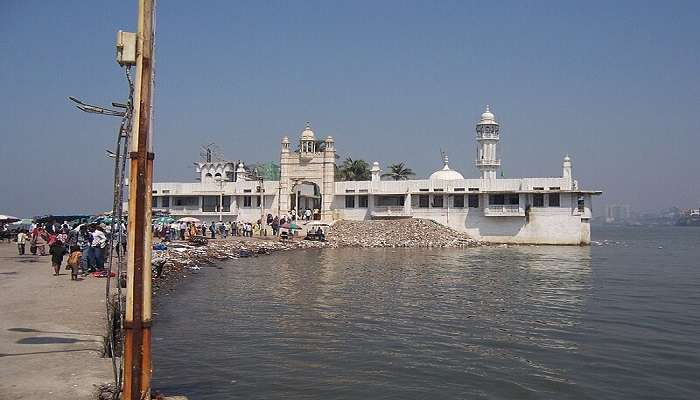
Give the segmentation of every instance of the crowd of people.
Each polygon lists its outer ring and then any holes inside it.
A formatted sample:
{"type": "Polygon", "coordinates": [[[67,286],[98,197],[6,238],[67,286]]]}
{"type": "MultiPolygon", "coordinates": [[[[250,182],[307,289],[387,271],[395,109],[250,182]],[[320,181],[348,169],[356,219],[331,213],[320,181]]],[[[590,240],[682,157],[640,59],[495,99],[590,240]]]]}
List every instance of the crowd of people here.
{"type": "MultiPolygon", "coordinates": [[[[295,223],[297,217],[295,209],[280,217],[268,214],[263,222],[262,218],[253,222],[239,221],[213,221],[209,222],[201,221],[197,222],[175,221],[170,223],[162,222],[156,222],[153,226],[154,236],[164,240],[189,240],[196,236],[212,238],[248,237],[280,236],[283,230],[293,237],[300,228],[295,223]]],[[[307,210],[301,218],[306,221],[310,221],[312,215],[311,210],[307,210]]]]}
{"type": "Polygon", "coordinates": [[[114,235],[114,252],[126,252],[126,229],[124,224],[115,224],[115,231],[111,233],[111,225],[89,224],[77,224],[69,225],[66,220],[62,225],[54,222],[48,223],[35,223],[28,229],[21,230],[17,235],[18,255],[26,255],[26,245],[29,244],[29,252],[34,255],[51,255],[52,273],[59,276],[65,255],[69,256],[67,261],[66,268],[71,270],[71,278],[77,280],[79,274],[85,275],[95,272],[105,272],[105,259],[109,250],[110,237],[114,235]]]}
{"type": "MultiPolygon", "coordinates": [[[[125,223],[105,224],[70,224],[66,220],[61,224],[55,222],[43,223],[33,223],[29,229],[21,229],[16,236],[19,256],[25,255],[27,251],[26,246],[29,245],[29,252],[34,255],[51,256],[52,273],[59,276],[65,256],[69,256],[65,268],[70,270],[72,279],[77,280],[78,276],[96,272],[105,273],[105,260],[110,250],[122,255],[126,252],[127,232],[125,223]],[[111,242],[114,248],[108,247],[111,242]]],[[[258,237],[269,236],[287,238],[293,237],[300,228],[296,223],[297,213],[293,210],[281,217],[268,214],[266,218],[254,222],[236,221],[187,222],[179,221],[153,224],[153,234],[163,241],[186,240],[196,237],[224,238],[233,237],[258,237]]],[[[311,210],[307,210],[298,217],[308,222],[312,215],[311,210]]],[[[319,227],[314,233],[323,237],[324,231],[319,227]]]]}

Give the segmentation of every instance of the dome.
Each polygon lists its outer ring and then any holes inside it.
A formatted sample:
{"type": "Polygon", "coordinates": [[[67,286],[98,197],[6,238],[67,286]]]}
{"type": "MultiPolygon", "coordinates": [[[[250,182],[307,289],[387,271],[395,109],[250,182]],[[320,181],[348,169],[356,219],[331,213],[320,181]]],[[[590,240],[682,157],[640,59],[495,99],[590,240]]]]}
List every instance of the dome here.
{"type": "Polygon", "coordinates": [[[315,140],[314,132],[312,131],[310,126],[310,122],[306,122],[306,125],[304,130],[302,131],[301,136],[301,140],[315,140]]]}
{"type": "Polygon", "coordinates": [[[448,162],[448,157],[444,156],[443,162],[444,164],[443,168],[432,173],[429,179],[432,180],[460,180],[464,179],[463,175],[457,171],[450,169],[448,162]]]}
{"type": "Polygon", "coordinates": [[[490,111],[490,109],[489,105],[486,105],[486,107],[485,112],[481,114],[481,118],[480,119],[479,124],[498,124],[495,119],[495,115],[490,111]]]}

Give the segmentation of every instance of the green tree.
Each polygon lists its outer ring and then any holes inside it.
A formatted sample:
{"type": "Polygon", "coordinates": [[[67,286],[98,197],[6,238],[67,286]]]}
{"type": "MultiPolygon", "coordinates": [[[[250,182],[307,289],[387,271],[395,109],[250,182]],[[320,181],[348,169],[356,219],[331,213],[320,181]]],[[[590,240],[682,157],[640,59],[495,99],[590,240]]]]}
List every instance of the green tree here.
{"type": "Polygon", "coordinates": [[[350,156],[344,160],[342,165],[338,168],[337,175],[338,180],[349,181],[363,181],[372,179],[369,164],[363,160],[353,160],[350,156]]]}
{"type": "Polygon", "coordinates": [[[415,173],[410,168],[406,168],[404,162],[395,164],[389,165],[389,172],[382,174],[382,177],[388,177],[396,181],[404,180],[408,180],[410,176],[415,176],[415,173]]]}

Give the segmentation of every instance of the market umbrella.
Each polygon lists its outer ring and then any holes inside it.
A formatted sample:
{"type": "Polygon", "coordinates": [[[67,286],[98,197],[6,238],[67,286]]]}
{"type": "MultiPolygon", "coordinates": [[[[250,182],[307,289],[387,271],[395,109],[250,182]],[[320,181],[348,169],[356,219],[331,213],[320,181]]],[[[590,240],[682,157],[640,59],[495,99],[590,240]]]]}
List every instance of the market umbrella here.
{"type": "Polygon", "coordinates": [[[164,216],[154,219],[154,223],[161,224],[169,224],[176,220],[175,219],[171,217],[167,216],[164,216]]]}
{"type": "Polygon", "coordinates": [[[15,222],[20,221],[22,220],[19,218],[7,215],[4,215],[0,214],[0,223],[6,224],[15,222]]]}
{"type": "Polygon", "coordinates": [[[298,230],[299,228],[299,227],[296,223],[292,222],[290,225],[290,223],[286,223],[281,226],[281,228],[286,229],[298,230]]]}
{"type": "Polygon", "coordinates": [[[179,222],[192,222],[196,223],[201,221],[200,220],[196,218],[192,217],[183,217],[176,221],[179,222]]]}

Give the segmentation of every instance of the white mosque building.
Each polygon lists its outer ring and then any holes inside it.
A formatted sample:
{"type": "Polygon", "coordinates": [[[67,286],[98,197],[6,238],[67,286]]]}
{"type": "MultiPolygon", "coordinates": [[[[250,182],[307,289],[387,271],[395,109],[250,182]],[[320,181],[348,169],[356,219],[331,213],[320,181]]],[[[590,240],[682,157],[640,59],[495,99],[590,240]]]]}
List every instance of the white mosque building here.
{"type": "Polygon", "coordinates": [[[276,181],[252,180],[247,176],[243,165],[228,161],[195,163],[199,181],[190,183],[153,183],[153,207],[177,217],[190,216],[206,221],[225,220],[254,221],[269,214],[282,216],[293,210],[314,210],[314,217],[325,221],[403,218],[426,218],[465,233],[478,240],[497,243],[586,245],[590,243],[591,197],[602,192],[581,189],[573,176],[572,163],[568,155],[563,158],[561,177],[503,179],[497,176],[501,164],[497,150],[500,137],[500,127],[488,105],[476,125],[477,158],[474,163],[480,172],[480,178],[468,179],[449,167],[447,155],[443,157],[443,167],[426,179],[396,181],[382,180],[380,163],[373,162],[370,181],[336,181],[335,173],[336,153],[334,139],[330,136],[319,142],[308,123],[300,134],[298,151],[290,150],[290,139],[282,138],[280,160],[280,179],[276,181]]]}

